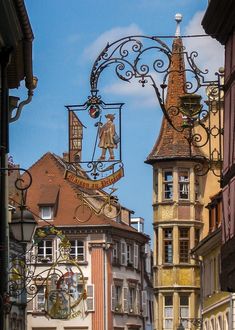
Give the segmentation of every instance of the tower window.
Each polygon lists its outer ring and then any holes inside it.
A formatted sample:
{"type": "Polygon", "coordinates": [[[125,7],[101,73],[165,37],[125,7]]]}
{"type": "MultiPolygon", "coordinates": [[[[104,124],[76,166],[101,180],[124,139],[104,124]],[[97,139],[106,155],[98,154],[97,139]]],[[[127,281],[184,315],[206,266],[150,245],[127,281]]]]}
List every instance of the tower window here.
{"type": "Polygon", "coordinates": [[[164,199],[172,199],[173,197],[173,172],[169,170],[165,170],[163,174],[163,189],[164,199]]]}
{"type": "Polygon", "coordinates": [[[173,261],[173,233],[172,228],[166,228],[168,229],[164,229],[164,262],[167,263],[172,263],[173,261]]]}
{"type": "Polygon", "coordinates": [[[180,170],[179,173],[179,198],[182,199],[189,199],[189,171],[187,170],[180,170]]]}
{"type": "Polygon", "coordinates": [[[180,228],[179,231],[179,244],[180,262],[183,263],[188,263],[189,259],[189,228],[180,228]]]}
{"type": "Polygon", "coordinates": [[[188,329],[189,324],[188,326],[189,310],[189,296],[187,295],[181,295],[180,298],[180,316],[182,320],[182,324],[184,327],[184,329],[188,329]]]}
{"type": "Polygon", "coordinates": [[[164,329],[173,329],[173,296],[165,296],[164,299],[164,329]]]}

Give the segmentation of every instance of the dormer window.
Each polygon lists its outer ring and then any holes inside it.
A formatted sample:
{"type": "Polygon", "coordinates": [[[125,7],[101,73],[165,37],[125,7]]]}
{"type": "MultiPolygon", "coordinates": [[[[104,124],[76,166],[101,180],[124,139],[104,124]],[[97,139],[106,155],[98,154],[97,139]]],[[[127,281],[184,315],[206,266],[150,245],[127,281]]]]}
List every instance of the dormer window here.
{"type": "Polygon", "coordinates": [[[49,184],[47,185],[41,185],[40,190],[40,194],[38,203],[40,214],[40,218],[43,220],[53,220],[56,215],[58,205],[59,193],[59,185],[49,184]]]}
{"type": "Polygon", "coordinates": [[[40,209],[40,213],[41,219],[46,220],[52,220],[53,218],[54,212],[53,208],[54,210],[53,206],[41,206],[40,209]]]}

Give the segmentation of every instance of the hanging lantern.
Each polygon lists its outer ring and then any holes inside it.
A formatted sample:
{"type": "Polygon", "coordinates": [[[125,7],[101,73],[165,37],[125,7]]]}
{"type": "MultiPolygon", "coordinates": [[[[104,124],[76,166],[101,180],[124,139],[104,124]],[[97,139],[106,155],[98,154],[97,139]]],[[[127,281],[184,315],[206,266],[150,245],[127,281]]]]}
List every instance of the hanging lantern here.
{"type": "Polygon", "coordinates": [[[187,94],[180,96],[181,103],[180,108],[180,112],[181,110],[182,114],[190,118],[194,117],[199,114],[202,108],[201,101],[201,96],[197,94],[187,94]]]}

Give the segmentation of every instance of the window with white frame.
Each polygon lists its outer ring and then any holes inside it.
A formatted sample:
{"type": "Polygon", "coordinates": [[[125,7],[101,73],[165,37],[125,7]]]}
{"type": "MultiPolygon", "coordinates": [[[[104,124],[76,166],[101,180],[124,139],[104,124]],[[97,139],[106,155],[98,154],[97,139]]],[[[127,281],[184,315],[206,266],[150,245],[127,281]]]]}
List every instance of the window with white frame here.
{"type": "Polygon", "coordinates": [[[172,228],[164,228],[163,231],[164,237],[163,235],[164,245],[164,262],[167,263],[172,263],[173,261],[173,232],[172,228]]]}
{"type": "Polygon", "coordinates": [[[183,327],[184,325],[184,329],[188,329],[189,327],[189,321],[188,323],[189,315],[189,296],[187,295],[180,295],[180,315],[182,322],[183,327]]]}
{"type": "Polygon", "coordinates": [[[52,206],[40,206],[40,217],[44,220],[52,220],[54,216],[54,207],[52,206]]]}
{"type": "Polygon", "coordinates": [[[185,169],[181,169],[183,170],[179,170],[178,176],[179,188],[179,199],[183,199],[188,200],[189,198],[189,170],[185,169]]]}
{"type": "Polygon", "coordinates": [[[166,295],[164,298],[164,329],[173,329],[173,296],[171,295],[166,295]]]}
{"type": "Polygon", "coordinates": [[[76,259],[78,261],[85,261],[85,250],[84,241],[78,240],[74,239],[76,240],[70,240],[71,246],[70,254],[71,258],[76,259]]]}
{"type": "Polygon", "coordinates": [[[36,300],[35,309],[38,311],[43,311],[45,308],[45,288],[44,286],[40,286],[37,288],[38,292],[37,290],[36,300]]]}
{"type": "Polygon", "coordinates": [[[37,260],[40,262],[48,262],[52,261],[53,251],[53,241],[51,240],[43,240],[39,242],[37,246],[38,251],[37,256],[37,260]]]}
{"type": "Polygon", "coordinates": [[[172,170],[164,170],[163,173],[163,199],[167,200],[171,200],[173,197],[173,174],[172,170]]]}

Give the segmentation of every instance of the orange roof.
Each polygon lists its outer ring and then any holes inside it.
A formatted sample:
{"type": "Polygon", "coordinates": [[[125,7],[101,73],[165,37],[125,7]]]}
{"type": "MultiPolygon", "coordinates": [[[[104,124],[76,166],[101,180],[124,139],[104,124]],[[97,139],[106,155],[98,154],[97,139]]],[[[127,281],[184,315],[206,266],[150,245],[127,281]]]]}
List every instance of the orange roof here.
{"type": "MultiPolygon", "coordinates": [[[[148,241],[149,237],[139,232],[134,228],[123,222],[108,218],[102,213],[98,216],[94,211],[88,221],[82,223],[75,219],[75,211],[77,206],[81,204],[81,200],[77,196],[82,191],[87,194],[94,194],[94,191],[85,190],[74,184],[68,181],[64,178],[64,174],[66,167],[66,163],[63,159],[56,155],[48,152],[44,155],[34,164],[30,167],[29,172],[31,173],[33,180],[32,184],[28,190],[26,203],[28,208],[37,218],[39,226],[44,226],[50,224],[58,227],[85,228],[92,228],[96,229],[103,228],[115,229],[120,230],[137,235],[141,241],[148,241]],[[45,221],[40,218],[40,204],[49,203],[57,203],[56,207],[57,210],[53,220],[45,221]],[[58,200],[55,199],[58,194],[58,200]],[[59,188],[59,195],[58,192],[58,186],[59,188]]],[[[95,191],[102,197],[105,194],[101,191],[95,191]]]]}
{"type": "MultiPolygon", "coordinates": [[[[170,114],[170,110],[175,111],[180,105],[180,97],[186,93],[185,86],[186,86],[185,67],[183,51],[183,46],[182,39],[178,37],[173,42],[171,63],[169,71],[167,95],[165,105],[174,126],[182,130],[183,119],[181,113],[175,116],[170,114]]],[[[147,158],[146,163],[152,164],[157,160],[173,159],[177,158],[190,158],[190,148],[189,144],[184,136],[185,132],[179,132],[174,129],[170,124],[164,116],[163,118],[160,133],[158,138],[151,152],[147,158]]]]}

